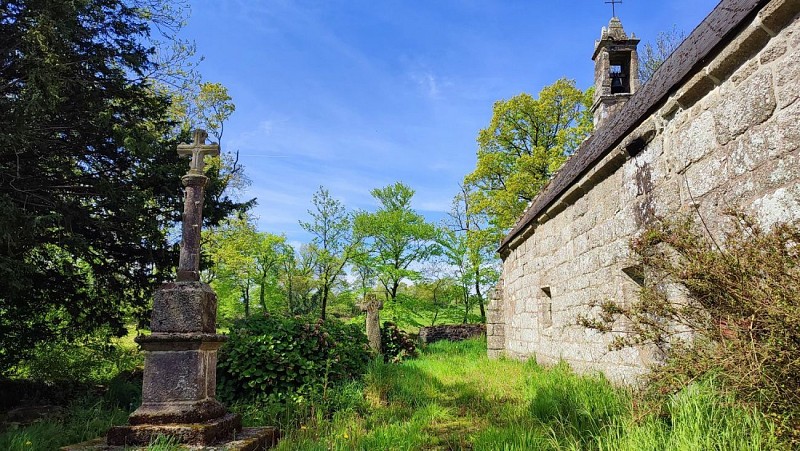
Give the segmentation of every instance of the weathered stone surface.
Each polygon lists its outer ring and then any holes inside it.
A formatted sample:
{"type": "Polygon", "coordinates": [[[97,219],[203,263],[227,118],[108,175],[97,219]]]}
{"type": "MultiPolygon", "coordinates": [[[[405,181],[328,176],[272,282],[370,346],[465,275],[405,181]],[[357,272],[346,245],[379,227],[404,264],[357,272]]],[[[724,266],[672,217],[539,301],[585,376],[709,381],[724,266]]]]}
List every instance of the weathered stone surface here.
{"type": "MultiPolygon", "coordinates": [[[[630,266],[629,241],[642,233],[651,218],[700,213],[709,232],[721,236],[727,227],[723,211],[734,206],[753,213],[763,226],[800,218],[800,78],[800,0],[772,0],[752,7],[765,9],[759,16],[777,28],[766,31],[759,22],[743,23],[707,59],[699,61],[688,74],[670,79],[672,85],[657,87],[671,94],[646,109],[634,99],[620,111],[641,113],[642,117],[619,117],[584,143],[579,154],[575,155],[551,184],[554,189],[544,191],[501,246],[503,287],[487,306],[487,344],[489,356],[534,357],[543,363],[566,360],[578,371],[602,371],[615,382],[632,382],[663,357],[647,348],[634,348],[611,352],[607,349],[614,336],[576,326],[578,314],[597,314],[596,303],[612,299],[628,306],[637,300],[639,285],[623,271],[630,266]],[[634,154],[626,153],[626,144],[648,133],[653,134],[634,154]],[[626,133],[612,140],[610,134],[616,123],[634,123],[626,133]],[[621,162],[613,157],[618,154],[628,155],[621,162]],[[546,296],[541,287],[548,287],[552,296],[546,296]]],[[[743,3],[724,0],[713,14],[716,18],[727,15],[743,3]]],[[[671,290],[669,296],[678,302],[686,296],[680,290],[671,290]]],[[[624,330],[628,326],[620,321],[613,329],[624,330]]],[[[751,20],[755,14],[749,14],[736,20],[751,20]]],[[[686,40],[701,45],[700,37],[686,40]]]]}
{"type": "MultiPolygon", "coordinates": [[[[193,445],[189,444],[179,445],[178,449],[188,451],[260,451],[268,449],[276,445],[279,438],[279,433],[277,429],[272,427],[259,427],[257,428],[244,428],[235,434],[235,438],[208,445],[193,445]]],[[[86,442],[61,448],[61,451],[143,451],[149,448],[146,446],[118,446],[108,444],[106,438],[98,438],[86,442]]]]}
{"type": "Polygon", "coordinates": [[[714,117],[716,122],[717,130],[717,138],[721,144],[726,144],[749,128],[762,123],[771,116],[777,105],[772,86],[772,74],[768,71],[762,71],[747,80],[747,81],[737,88],[737,95],[726,96],[718,108],[714,117]]]}
{"type": "Polygon", "coordinates": [[[229,414],[222,417],[200,423],[189,423],[154,425],[150,424],[112,427],[107,434],[107,443],[113,445],[138,445],[147,444],[160,435],[174,437],[181,443],[201,445],[208,445],[222,441],[232,436],[233,431],[241,430],[241,418],[237,415],[229,414]]]}
{"type": "Polygon", "coordinates": [[[800,96],[800,89],[797,88],[800,83],[800,56],[800,49],[797,49],[785,57],[786,60],[792,61],[796,64],[787,64],[781,67],[776,73],[776,83],[779,106],[783,108],[795,102],[800,96]]]}
{"type": "MultiPolygon", "coordinates": [[[[422,342],[427,344],[442,340],[455,341],[459,341],[480,336],[486,333],[486,325],[482,324],[458,324],[454,325],[445,325],[422,327],[419,332],[419,338],[422,342]]],[[[499,333],[500,330],[493,330],[499,333]]]]}
{"type": "Polygon", "coordinates": [[[366,312],[366,330],[370,349],[372,349],[375,353],[380,354],[382,349],[381,341],[380,318],[379,312],[383,307],[383,302],[379,301],[374,293],[367,293],[367,299],[360,306],[361,311],[366,312]]]}
{"type": "Polygon", "coordinates": [[[203,282],[179,282],[165,283],[155,292],[154,299],[153,312],[151,318],[151,331],[156,332],[195,332],[216,333],[216,325],[217,298],[212,288],[203,282]]]}
{"type": "Polygon", "coordinates": [[[224,406],[214,399],[204,399],[197,401],[174,402],[174,401],[161,403],[153,402],[143,403],[129,418],[130,425],[144,425],[148,424],[153,425],[195,423],[203,422],[223,417],[227,412],[224,406]]]}

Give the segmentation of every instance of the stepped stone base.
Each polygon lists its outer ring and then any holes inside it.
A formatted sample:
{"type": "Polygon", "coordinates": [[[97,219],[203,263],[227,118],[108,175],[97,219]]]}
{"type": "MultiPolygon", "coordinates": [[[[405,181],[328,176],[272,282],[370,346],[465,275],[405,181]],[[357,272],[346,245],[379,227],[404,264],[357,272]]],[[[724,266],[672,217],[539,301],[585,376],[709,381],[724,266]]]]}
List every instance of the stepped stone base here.
{"type": "Polygon", "coordinates": [[[108,443],[114,445],[137,445],[149,443],[160,435],[175,437],[181,443],[204,445],[214,443],[226,438],[236,431],[241,429],[241,419],[238,415],[228,414],[219,418],[200,423],[168,424],[145,424],[120,426],[112,427],[107,434],[108,443]]]}
{"type": "MultiPolygon", "coordinates": [[[[181,445],[179,449],[190,451],[257,451],[266,450],[276,445],[279,437],[278,429],[272,427],[261,427],[257,428],[244,428],[233,436],[208,445],[187,444],[181,445]]],[[[102,437],[93,440],[61,448],[61,451],[138,451],[147,449],[147,444],[138,447],[111,445],[102,437]]],[[[191,425],[182,425],[177,427],[191,427],[191,425]]],[[[161,428],[166,426],[157,426],[161,428]]]]}

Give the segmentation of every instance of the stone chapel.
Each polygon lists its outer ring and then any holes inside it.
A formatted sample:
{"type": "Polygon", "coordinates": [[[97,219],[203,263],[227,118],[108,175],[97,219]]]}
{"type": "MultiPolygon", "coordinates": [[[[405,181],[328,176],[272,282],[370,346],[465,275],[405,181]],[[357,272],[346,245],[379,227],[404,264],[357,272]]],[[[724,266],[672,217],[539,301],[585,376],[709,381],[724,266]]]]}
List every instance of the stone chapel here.
{"type": "Polygon", "coordinates": [[[614,335],[598,333],[577,324],[578,315],[589,313],[593,301],[633,302],[638,288],[628,244],[654,218],[690,213],[701,215],[712,232],[720,230],[723,210],[732,207],[745,209],[766,226],[800,217],[800,0],[723,0],[670,56],[647,83],[639,85],[636,38],[625,31],[619,19],[613,17],[595,45],[593,57],[595,64],[594,132],[533,201],[498,249],[503,261],[501,279],[487,313],[488,355],[535,359],[544,364],[565,360],[578,371],[601,371],[615,382],[633,382],[656,358],[645,348],[629,348],[612,352],[607,349],[614,335]]]}

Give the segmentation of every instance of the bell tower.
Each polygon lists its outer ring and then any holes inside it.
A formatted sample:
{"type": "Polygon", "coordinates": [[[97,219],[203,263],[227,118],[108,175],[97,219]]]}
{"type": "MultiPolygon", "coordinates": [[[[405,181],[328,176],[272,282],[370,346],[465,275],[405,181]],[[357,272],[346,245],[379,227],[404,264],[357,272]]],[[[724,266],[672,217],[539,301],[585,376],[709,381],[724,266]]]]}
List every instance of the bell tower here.
{"type": "Polygon", "coordinates": [[[618,17],[612,17],[607,30],[603,27],[600,40],[596,41],[592,59],[595,63],[595,89],[592,110],[595,129],[615,113],[632,95],[639,88],[637,44],[641,41],[635,38],[633,32],[628,38],[618,17]]]}

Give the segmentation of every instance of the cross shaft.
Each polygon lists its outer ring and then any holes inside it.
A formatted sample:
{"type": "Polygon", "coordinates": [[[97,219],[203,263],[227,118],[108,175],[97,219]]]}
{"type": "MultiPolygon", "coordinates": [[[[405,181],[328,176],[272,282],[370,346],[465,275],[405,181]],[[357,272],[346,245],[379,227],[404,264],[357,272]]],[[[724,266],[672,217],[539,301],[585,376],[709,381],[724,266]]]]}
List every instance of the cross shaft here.
{"type": "Polygon", "coordinates": [[[608,1],[605,1],[606,4],[612,4],[612,16],[615,17],[616,17],[615,6],[617,4],[621,4],[623,3],[622,0],[612,0],[608,1]]]}

